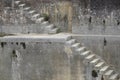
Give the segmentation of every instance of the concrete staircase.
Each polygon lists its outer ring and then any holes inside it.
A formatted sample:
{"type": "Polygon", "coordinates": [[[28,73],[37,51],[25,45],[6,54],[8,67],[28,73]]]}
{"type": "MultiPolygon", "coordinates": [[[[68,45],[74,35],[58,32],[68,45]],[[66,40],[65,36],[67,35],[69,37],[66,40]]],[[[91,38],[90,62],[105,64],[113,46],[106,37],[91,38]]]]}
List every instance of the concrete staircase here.
{"type": "Polygon", "coordinates": [[[27,5],[19,0],[15,0],[15,5],[17,5],[21,10],[25,11],[25,15],[33,21],[38,24],[46,25],[45,26],[45,31],[46,29],[45,33],[52,34],[58,33],[59,32],[59,28],[57,28],[54,24],[50,24],[47,20],[46,22],[44,17],[40,17],[42,16],[35,10],[28,6],[25,6],[27,5]]]}
{"type": "Polygon", "coordinates": [[[111,69],[113,68],[108,65],[110,64],[108,64],[99,56],[95,54],[91,51],[87,49],[86,50],[86,46],[85,48],[81,43],[78,43],[74,38],[73,40],[72,36],[69,36],[66,40],[66,45],[70,47],[73,53],[76,54],[80,55],[80,56],[82,60],[83,62],[83,60],[90,64],[94,67],[94,70],[98,70],[100,75],[103,75],[104,79],[105,80],[120,80],[120,76],[118,72],[113,69],[111,69]]]}
{"type": "MultiPolygon", "coordinates": [[[[70,47],[73,53],[74,51],[74,54],[79,54],[79,55],[81,58],[83,60],[90,64],[94,67],[94,70],[98,70],[100,75],[103,75],[105,80],[120,80],[120,76],[118,72],[116,70],[112,69],[112,67],[108,64],[99,56],[95,54],[91,51],[89,50],[80,43],[78,43],[74,38],[73,40],[72,36],[68,36],[70,37],[67,37],[66,41],[66,45],[70,47]]],[[[28,13],[25,14],[29,15],[27,16],[31,18],[30,19],[36,23],[44,24],[46,28],[46,33],[50,33],[52,34],[57,33],[59,29],[57,28],[56,27],[54,24],[50,24],[49,22],[44,20],[44,17],[41,17],[39,13],[35,12],[37,11],[30,8],[32,7],[26,6],[26,4],[21,2],[22,1],[16,0],[15,3],[15,4],[19,6],[19,8],[24,8],[22,9],[28,13]]]]}

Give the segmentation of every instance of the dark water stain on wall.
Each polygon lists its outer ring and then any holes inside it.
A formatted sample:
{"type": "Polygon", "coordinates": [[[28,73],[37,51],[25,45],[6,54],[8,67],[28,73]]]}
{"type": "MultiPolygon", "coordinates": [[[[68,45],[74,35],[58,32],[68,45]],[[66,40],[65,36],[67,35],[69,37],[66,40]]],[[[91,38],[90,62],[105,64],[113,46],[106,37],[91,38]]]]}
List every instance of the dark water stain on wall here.
{"type": "Polygon", "coordinates": [[[91,6],[91,9],[94,10],[101,10],[105,8],[109,11],[115,10],[120,8],[120,4],[119,6],[120,2],[120,0],[91,0],[91,4],[90,2],[91,6]]]}
{"type": "Polygon", "coordinates": [[[4,2],[4,6],[7,7],[11,7],[12,1],[13,0],[4,0],[1,2],[4,2]]]}

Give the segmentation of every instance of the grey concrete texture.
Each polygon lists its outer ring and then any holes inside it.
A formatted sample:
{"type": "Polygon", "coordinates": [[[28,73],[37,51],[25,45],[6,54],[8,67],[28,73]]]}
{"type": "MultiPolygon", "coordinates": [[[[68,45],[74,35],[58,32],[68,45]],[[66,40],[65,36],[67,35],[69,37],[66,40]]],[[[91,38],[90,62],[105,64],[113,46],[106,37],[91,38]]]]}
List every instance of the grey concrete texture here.
{"type": "Polygon", "coordinates": [[[9,36],[0,37],[0,41],[3,42],[57,42],[60,43],[58,42],[64,43],[65,43],[65,42],[69,36],[67,33],[66,35],[60,34],[51,35],[47,34],[18,34],[9,36]]]}
{"type": "Polygon", "coordinates": [[[7,38],[4,38],[3,42],[1,39],[0,44],[0,80],[42,80],[40,79],[45,80],[85,80],[85,73],[84,69],[84,65],[79,56],[78,55],[74,55],[74,52],[71,57],[65,48],[68,47],[65,45],[65,41],[63,42],[62,40],[66,40],[66,36],[62,37],[61,41],[54,41],[55,37],[50,37],[54,40],[52,41],[51,42],[50,38],[43,42],[43,40],[39,40],[39,42],[35,40],[31,41],[27,41],[25,38],[26,41],[22,42],[19,42],[22,40],[10,41],[12,40],[6,41],[5,39],[7,38]]]}
{"type": "Polygon", "coordinates": [[[46,29],[46,25],[44,24],[45,25],[41,24],[25,24],[21,25],[1,25],[0,28],[0,32],[5,33],[11,34],[16,33],[21,33],[25,34],[34,33],[45,33],[46,29]]]}
{"type": "Polygon", "coordinates": [[[16,43],[10,44],[12,43],[8,43],[3,47],[5,48],[1,48],[1,53],[0,74],[1,72],[0,79],[3,80],[42,80],[40,79],[49,80],[56,80],[54,79],[58,78],[58,80],[62,80],[60,79],[66,80],[63,78],[66,78],[68,73],[67,73],[69,68],[66,67],[70,67],[69,66],[67,58],[67,55],[63,52],[61,51],[60,44],[57,43],[55,44],[48,42],[49,43],[44,43],[40,42],[42,43],[27,43],[25,49],[22,48],[18,42],[18,46],[17,47],[16,43]],[[15,54],[17,55],[14,54],[18,52],[13,53],[13,50],[18,51],[19,54],[15,54]],[[56,45],[58,46],[55,46],[56,45]]]}
{"type": "Polygon", "coordinates": [[[110,13],[109,14],[104,12],[99,15],[95,13],[89,13],[86,15],[80,14],[78,15],[79,19],[73,19],[72,33],[81,34],[89,34],[87,35],[91,34],[95,34],[108,35],[119,35],[120,33],[119,17],[120,16],[115,16],[120,14],[118,14],[119,9],[118,11],[114,11],[110,13]]]}
{"type": "MultiPolygon", "coordinates": [[[[3,80],[42,80],[40,79],[49,80],[91,80],[95,79],[92,75],[92,72],[94,69],[92,65],[83,60],[82,59],[80,55],[73,51],[72,52],[70,46],[67,46],[66,44],[66,40],[67,40],[69,36],[68,34],[65,35],[61,34],[57,34],[59,35],[54,35],[34,36],[29,35],[9,36],[4,37],[0,39],[0,78],[3,80]],[[35,40],[30,40],[33,38],[35,40]],[[43,40],[46,39],[45,41],[43,40]],[[24,42],[23,40],[24,38],[24,42]]],[[[80,36],[76,35],[78,36],[73,36],[74,39],[75,37],[79,43],[81,41],[85,43],[85,46],[88,46],[89,51],[90,49],[95,53],[100,56],[112,67],[119,71],[119,67],[120,67],[118,60],[119,62],[119,53],[115,50],[119,47],[115,45],[119,45],[119,37],[103,36],[80,36]],[[110,46],[112,45],[113,47],[110,46]]],[[[101,79],[101,75],[96,74],[99,76],[96,79],[99,78],[101,79]]],[[[68,39],[71,40],[71,38],[68,39]]]]}
{"type": "Polygon", "coordinates": [[[110,35],[112,36],[106,35],[100,35],[102,36],[96,35],[97,36],[93,35],[81,35],[83,36],[78,35],[73,37],[79,42],[82,43],[84,43],[85,46],[94,53],[100,56],[114,69],[119,72],[120,72],[119,68],[120,70],[120,64],[119,59],[120,59],[119,55],[120,57],[119,51],[120,53],[120,48],[119,50],[120,46],[120,42],[119,39],[120,41],[120,36],[116,36],[112,35],[114,36],[110,35]]]}

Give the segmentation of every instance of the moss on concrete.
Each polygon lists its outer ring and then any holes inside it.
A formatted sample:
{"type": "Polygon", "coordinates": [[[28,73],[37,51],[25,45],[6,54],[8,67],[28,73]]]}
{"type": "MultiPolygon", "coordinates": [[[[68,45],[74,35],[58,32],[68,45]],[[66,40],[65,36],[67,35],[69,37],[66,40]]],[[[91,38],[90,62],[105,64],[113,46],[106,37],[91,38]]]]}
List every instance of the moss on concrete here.
{"type": "Polygon", "coordinates": [[[0,37],[9,36],[14,35],[12,34],[0,33],[0,37]]]}

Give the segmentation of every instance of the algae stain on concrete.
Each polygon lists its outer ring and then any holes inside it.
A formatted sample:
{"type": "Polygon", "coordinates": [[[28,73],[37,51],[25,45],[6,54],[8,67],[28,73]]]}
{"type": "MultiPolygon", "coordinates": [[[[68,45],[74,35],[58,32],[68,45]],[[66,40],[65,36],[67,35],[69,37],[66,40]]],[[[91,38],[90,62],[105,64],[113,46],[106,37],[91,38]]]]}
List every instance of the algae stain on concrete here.
{"type": "Polygon", "coordinates": [[[20,67],[22,58],[20,54],[17,50],[13,50],[12,55],[12,80],[21,80],[21,78],[20,67]]]}
{"type": "Polygon", "coordinates": [[[64,46],[64,50],[67,54],[68,58],[70,58],[71,57],[73,53],[70,47],[64,46]]]}

